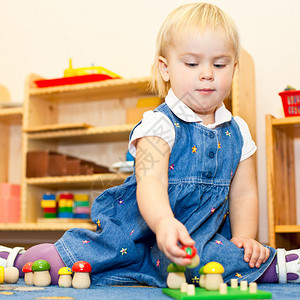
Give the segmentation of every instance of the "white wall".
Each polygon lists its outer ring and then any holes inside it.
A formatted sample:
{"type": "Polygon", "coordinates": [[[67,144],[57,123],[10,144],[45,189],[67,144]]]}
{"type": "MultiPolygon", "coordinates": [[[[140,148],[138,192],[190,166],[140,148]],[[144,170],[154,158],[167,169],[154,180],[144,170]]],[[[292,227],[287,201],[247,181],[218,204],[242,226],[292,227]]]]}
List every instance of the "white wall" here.
{"type": "MultiPolygon", "coordinates": [[[[11,93],[12,101],[18,102],[23,100],[24,81],[28,73],[36,73],[48,78],[62,77],[64,69],[68,67],[68,59],[72,58],[74,67],[88,66],[92,64],[101,65],[125,77],[133,77],[149,75],[153,57],[156,34],[166,15],[174,8],[182,4],[195,1],[153,0],[80,0],[0,0],[0,84],[6,85],[11,93]]],[[[278,94],[288,83],[300,89],[300,38],[299,14],[300,8],[300,0],[215,0],[210,2],[217,4],[231,15],[239,28],[243,47],[252,55],[256,69],[257,122],[258,170],[260,205],[260,241],[268,242],[267,223],[267,201],[265,143],[265,114],[270,113],[278,117],[283,116],[281,102],[278,94]]]]}

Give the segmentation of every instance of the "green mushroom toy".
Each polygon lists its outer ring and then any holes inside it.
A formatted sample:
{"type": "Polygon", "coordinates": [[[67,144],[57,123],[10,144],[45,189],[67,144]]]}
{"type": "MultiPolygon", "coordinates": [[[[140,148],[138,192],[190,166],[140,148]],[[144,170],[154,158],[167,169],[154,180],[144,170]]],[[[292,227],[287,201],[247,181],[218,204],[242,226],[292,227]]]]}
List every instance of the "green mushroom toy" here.
{"type": "Polygon", "coordinates": [[[43,287],[45,286],[49,286],[51,283],[51,277],[49,272],[50,268],[50,264],[45,260],[36,260],[32,265],[32,270],[34,273],[33,278],[33,282],[35,286],[43,287]]]}
{"type": "Polygon", "coordinates": [[[181,284],[186,282],[186,279],[185,274],[186,268],[183,266],[176,265],[175,263],[170,263],[167,268],[167,272],[169,273],[167,279],[167,284],[168,288],[173,289],[179,289],[181,288],[181,284]]]}

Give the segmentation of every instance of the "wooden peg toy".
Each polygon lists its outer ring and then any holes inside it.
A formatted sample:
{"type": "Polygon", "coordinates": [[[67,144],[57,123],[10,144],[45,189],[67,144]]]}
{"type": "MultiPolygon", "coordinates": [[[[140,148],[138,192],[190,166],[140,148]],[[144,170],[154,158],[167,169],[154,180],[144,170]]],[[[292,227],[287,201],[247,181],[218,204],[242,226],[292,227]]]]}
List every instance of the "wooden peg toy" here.
{"type": "Polygon", "coordinates": [[[249,283],[249,292],[255,294],[253,293],[257,293],[257,283],[256,282],[253,282],[249,283]]]}
{"type": "Polygon", "coordinates": [[[186,267],[191,269],[197,267],[200,263],[200,258],[198,254],[197,253],[197,249],[193,246],[184,246],[180,248],[186,252],[186,258],[190,258],[192,262],[188,265],[186,267]]]}
{"type": "Polygon", "coordinates": [[[231,288],[238,288],[238,280],[236,279],[231,279],[231,288]]]}
{"type": "Polygon", "coordinates": [[[188,284],[187,289],[187,295],[192,296],[196,295],[195,294],[195,285],[193,284],[188,284]]]}
{"type": "Polygon", "coordinates": [[[206,274],[205,279],[205,289],[208,290],[215,291],[219,290],[219,286],[222,282],[223,284],[223,279],[222,275],[224,272],[224,268],[220,263],[216,262],[209,262],[204,266],[203,271],[206,274]]]}
{"type": "Polygon", "coordinates": [[[179,266],[174,263],[170,263],[167,268],[167,272],[169,273],[167,279],[167,286],[172,289],[179,289],[181,288],[181,284],[186,282],[186,278],[184,273],[186,270],[187,269],[183,266],[179,266]]]}
{"type": "Polygon", "coordinates": [[[219,286],[219,293],[223,295],[227,294],[227,284],[225,283],[221,283],[219,286]]]}
{"type": "Polygon", "coordinates": [[[50,268],[50,264],[45,260],[36,260],[32,265],[32,270],[34,273],[33,278],[33,282],[35,286],[43,287],[45,286],[49,286],[51,283],[51,277],[49,272],[50,268]]]}
{"type": "Polygon", "coordinates": [[[66,267],[61,267],[58,272],[59,276],[58,285],[61,287],[65,287],[67,288],[72,286],[72,270],[70,268],[66,267]]]}
{"type": "Polygon", "coordinates": [[[4,269],[4,279],[5,283],[12,284],[17,283],[19,279],[19,270],[15,267],[8,267],[4,269]]]}
{"type": "Polygon", "coordinates": [[[29,262],[27,263],[23,266],[22,271],[24,274],[24,280],[26,285],[31,285],[35,284],[33,282],[33,275],[32,266],[33,262],[29,262]]]}
{"type": "Polygon", "coordinates": [[[79,289],[85,289],[90,287],[91,282],[90,277],[90,273],[92,270],[91,266],[88,262],[82,261],[77,261],[79,262],[75,262],[72,268],[72,270],[74,273],[72,284],[73,287],[79,289]]]}
{"type": "Polygon", "coordinates": [[[241,281],[240,284],[240,290],[243,291],[247,291],[248,289],[248,282],[244,280],[245,281],[241,281]]]}

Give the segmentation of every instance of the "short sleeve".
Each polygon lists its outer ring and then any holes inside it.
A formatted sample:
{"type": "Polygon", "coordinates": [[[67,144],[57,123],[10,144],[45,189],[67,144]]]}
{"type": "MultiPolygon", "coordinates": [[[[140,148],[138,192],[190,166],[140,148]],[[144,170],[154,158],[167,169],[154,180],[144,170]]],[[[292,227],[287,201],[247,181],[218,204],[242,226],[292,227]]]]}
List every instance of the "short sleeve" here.
{"type": "Polygon", "coordinates": [[[251,136],[251,134],[249,128],[247,124],[242,118],[238,117],[234,117],[235,121],[238,123],[244,142],[240,161],[242,161],[248,158],[253,155],[256,151],[257,149],[256,145],[251,136]]]}
{"type": "Polygon", "coordinates": [[[130,153],[135,157],[136,155],[136,143],[138,139],[143,137],[150,136],[154,136],[159,137],[166,141],[170,148],[170,151],[172,151],[175,139],[175,131],[174,127],[172,123],[168,117],[162,113],[158,111],[148,111],[143,114],[143,118],[140,124],[136,126],[132,134],[130,139],[128,148],[130,153]]]}

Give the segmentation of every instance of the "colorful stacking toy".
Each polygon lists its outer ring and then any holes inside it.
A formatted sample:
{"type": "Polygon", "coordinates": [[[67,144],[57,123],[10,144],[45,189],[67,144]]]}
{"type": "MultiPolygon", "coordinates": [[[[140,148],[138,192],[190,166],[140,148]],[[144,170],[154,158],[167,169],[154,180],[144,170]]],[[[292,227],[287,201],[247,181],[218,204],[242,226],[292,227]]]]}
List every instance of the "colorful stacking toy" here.
{"type": "Polygon", "coordinates": [[[41,207],[43,208],[44,214],[44,218],[56,218],[57,216],[57,205],[56,198],[55,194],[51,193],[45,193],[43,195],[41,203],[41,207]]]}
{"type": "Polygon", "coordinates": [[[74,211],[73,209],[74,214],[74,218],[81,219],[89,219],[90,217],[90,209],[89,198],[88,194],[75,194],[74,197],[75,202],[74,203],[74,211]]]}
{"type": "Polygon", "coordinates": [[[74,195],[71,193],[63,193],[59,195],[58,200],[58,217],[61,218],[73,218],[73,209],[74,195]]]}

